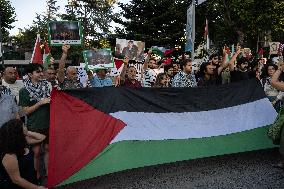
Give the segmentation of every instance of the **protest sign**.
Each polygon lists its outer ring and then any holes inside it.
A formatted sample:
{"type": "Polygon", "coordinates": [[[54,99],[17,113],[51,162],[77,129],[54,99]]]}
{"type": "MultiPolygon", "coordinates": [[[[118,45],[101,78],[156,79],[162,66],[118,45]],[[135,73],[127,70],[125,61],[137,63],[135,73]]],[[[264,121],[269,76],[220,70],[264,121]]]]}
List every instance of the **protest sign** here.
{"type": "Polygon", "coordinates": [[[81,23],[76,21],[53,21],[55,22],[50,22],[48,23],[49,37],[49,42],[51,46],[60,46],[64,44],[75,45],[82,45],[83,41],[83,34],[82,30],[81,23]]]}
{"type": "Polygon", "coordinates": [[[114,66],[114,59],[112,55],[112,51],[109,49],[98,49],[96,50],[87,50],[83,51],[83,54],[85,62],[87,68],[91,70],[102,69],[106,69],[115,67],[114,66]]]}
{"type": "Polygon", "coordinates": [[[242,53],[243,57],[250,58],[252,54],[251,53],[251,49],[249,48],[245,48],[241,51],[244,51],[242,53]]]}
{"type": "Polygon", "coordinates": [[[134,60],[138,62],[142,62],[144,59],[144,57],[145,43],[141,41],[128,40],[124,39],[116,39],[115,57],[120,57],[122,58],[126,56],[130,59],[128,60],[134,60]]]}
{"type": "Polygon", "coordinates": [[[270,50],[270,55],[274,54],[278,54],[278,51],[280,44],[279,42],[269,42],[270,50]]]}
{"type": "Polygon", "coordinates": [[[81,63],[80,66],[74,66],[77,70],[77,72],[78,80],[82,83],[84,87],[86,87],[88,79],[88,76],[85,68],[83,64],[83,67],[81,63]]]}

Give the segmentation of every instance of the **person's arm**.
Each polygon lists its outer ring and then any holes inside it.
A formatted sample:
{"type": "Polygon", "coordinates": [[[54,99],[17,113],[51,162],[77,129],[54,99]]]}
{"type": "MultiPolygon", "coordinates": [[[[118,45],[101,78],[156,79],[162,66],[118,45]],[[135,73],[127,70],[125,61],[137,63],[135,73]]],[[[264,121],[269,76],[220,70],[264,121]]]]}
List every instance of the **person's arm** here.
{"type": "Polygon", "coordinates": [[[12,110],[14,114],[16,119],[20,119],[19,108],[14,100],[12,98],[12,110]]]}
{"type": "Polygon", "coordinates": [[[42,186],[38,186],[32,183],[21,177],[18,165],[18,161],[16,155],[14,154],[6,154],[3,159],[2,162],[4,167],[13,183],[23,188],[28,189],[44,189],[46,188],[42,186]]]}
{"type": "Polygon", "coordinates": [[[275,100],[271,102],[273,106],[278,102],[283,100],[282,99],[284,94],[284,93],[280,91],[278,95],[277,95],[275,100]]]}
{"type": "Polygon", "coordinates": [[[28,131],[26,127],[24,127],[24,134],[28,144],[35,144],[40,143],[47,137],[44,135],[36,132],[28,131]]]}
{"type": "Polygon", "coordinates": [[[218,69],[218,75],[220,75],[223,70],[228,67],[228,63],[230,62],[227,62],[227,55],[228,57],[226,50],[226,46],[223,47],[222,62],[219,68],[218,69]]]}
{"type": "Polygon", "coordinates": [[[27,115],[32,113],[38,109],[40,107],[45,104],[51,103],[50,102],[50,98],[44,98],[44,99],[38,102],[32,106],[23,107],[23,110],[22,111],[27,115]]]}
{"type": "Polygon", "coordinates": [[[230,71],[234,71],[235,67],[235,62],[237,58],[241,52],[241,47],[239,46],[238,45],[237,49],[236,53],[235,53],[229,62],[228,61],[229,69],[230,71]]]}
{"type": "Polygon", "coordinates": [[[59,83],[63,83],[63,82],[65,78],[65,66],[68,53],[69,48],[70,50],[70,45],[63,45],[62,48],[62,54],[61,58],[59,62],[59,66],[58,70],[57,77],[59,83]]]}
{"type": "Polygon", "coordinates": [[[274,74],[273,75],[271,81],[271,85],[278,90],[283,91],[284,91],[284,83],[279,81],[279,78],[283,70],[283,65],[284,67],[283,62],[278,68],[274,74]]]}
{"type": "Polygon", "coordinates": [[[145,61],[142,68],[143,72],[148,68],[148,64],[151,57],[152,50],[149,50],[147,55],[145,59],[145,61]]]}
{"type": "Polygon", "coordinates": [[[128,66],[129,60],[128,56],[127,58],[126,56],[123,61],[124,63],[123,68],[120,75],[120,78],[123,82],[124,84],[126,72],[128,66]]]}
{"type": "Polygon", "coordinates": [[[27,115],[32,113],[38,109],[41,106],[50,102],[50,98],[45,98],[42,100],[33,105],[30,104],[30,100],[29,93],[25,88],[22,88],[19,93],[19,106],[22,107],[21,112],[23,114],[27,115]]]}

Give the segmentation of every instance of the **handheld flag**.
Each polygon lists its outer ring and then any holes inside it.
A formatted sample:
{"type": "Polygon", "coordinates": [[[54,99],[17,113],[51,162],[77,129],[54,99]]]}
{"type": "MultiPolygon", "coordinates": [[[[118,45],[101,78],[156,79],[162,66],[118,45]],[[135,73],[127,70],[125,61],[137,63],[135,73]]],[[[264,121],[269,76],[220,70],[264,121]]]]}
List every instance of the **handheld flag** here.
{"type": "Polygon", "coordinates": [[[42,58],[43,58],[41,53],[40,40],[40,34],[37,34],[36,42],[35,43],[33,52],[31,60],[31,64],[32,63],[42,64],[43,63],[42,58]]]}

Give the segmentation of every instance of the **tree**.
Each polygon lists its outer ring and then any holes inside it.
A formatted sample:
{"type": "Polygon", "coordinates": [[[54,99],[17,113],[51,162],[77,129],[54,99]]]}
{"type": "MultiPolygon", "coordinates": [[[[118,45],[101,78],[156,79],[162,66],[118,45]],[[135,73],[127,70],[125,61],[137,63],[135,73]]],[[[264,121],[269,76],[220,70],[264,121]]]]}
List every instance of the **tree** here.
{"type": "Polygon", "coordinates": [[[85,40],[85,47],[91,47],[95,44],[99,44],[95,41],[97,41],[101,38],[105,38],[110,31],[110,24],[112,20],[115,15],[113,12],[113,4],[117,1],[113,0],[73,0],[69,1],[66,7],[66,14],[62,14],[61,17],[64,20],[72,20],[81,21],[83,28],[85,40]]]}
{"type": "Polygon", "coordinates": [[[262,1],[252,0],[245,1],[237,0],[208,0],[203,6],[203,8],[197,9],[198,15],[206,15],[210,22],[209,26],[210,32],[210,38],[220,45],[223,44],[228,44],[239,43],[247,47],[256,48],[256,46],[259,36],[263,36],[266,32],[271,30],[276,31],[273,27],[279,25],[281,17],[283,18],[282,14],[274,14],[276,9],[279,9],[283,11],[284,6],[278,5],[279,0],[266,0],[262,1]]]}
{"type": "Polygon", "coordinates": [[[47,20],[56,20],[56,19],[59,14],[58,15],[58,11],[60,7],[61,6],[56,6],[57,0],[46,0],[47,8],[47,12],[46,14],[47,20]]]}
{"type": "Polygon", "coordinates": [[[141,40],[146,42],[147,46],[158,45],[168,46],[168,45],[172,46],[176,45],[183,46],[184,41],[181,39],[185,36],[186,14],[187,8],[190,2],[182,0],[174,0],[176,1],[168,0],[155,1],[147,0],[133,0],[129,3],[120,3],[119,6],[122,10],[122,14],[126,21],[121,20],[115,20],[120,24],[122,24],[125,28],[125,30],[121,32],[118,31],[119,34],[125,32],[127,37],[132,39],[141,40]]]}
{"type": "MultiPolygon", "coordinates": [[[[37,36],[37,34],[40,34],[42,41],[43,42],[48,40],[48,23],[49,21],[53,21],[57,19],[57,11],[58,11],[60,7],[56,5],[57,0],[47,0],[46,3],[47,4],[46,11],[45,13],[41,14],[36,13],[36,16],[31,26],[27,28],[23,28],[19,30],[19,33],[15,36],[12,37],[12,39],[19,47],[18,51],[22,53],[32,51],[34,46],[35,40],[37,36]]],[[[53,49],[53,53],[56,57],[59,52],[58,51],[55,47],[55,49],[53,49]]]]}
{"type": "Polygon", "coordinates": [[[13,8],[9,0],[0,0],[0,13],[1,25],[1,29],[3,36],[3,41],[7,40],[7,39],[9,35],[8,29],[9,30],[13,28],[12,23],[14,23],[16,20],[16,15],[14,7],[13,8]]]}
{"type": "MultiPolygon", "coordinates": [[[[237,0],[209,0],[196,7],[196,48],[203,40],[205,23],[206,17],[209,21],[209,32],[210,38],[216,46],[220,47],[225,44],[234,44],[239,43],[247,47],[254,49],[256,48],[257,41],[269,31],[271,31],[272,39],[276,41],[283,41],[284,29],[284,18],[283,14],[284,8],[284,2],[277,0],[249,0],[245,1],[237,0]]],[[[148,0],[133,0],[128,3],[120,3],[120,7],[125,20],[116,20],[116,22],[122,24],[126,30],[117,33],[122,35],[125,31],[125,37],[145,41],[147,46],[157,45],[184,46],[183,36],[184,37],[186,18],[186,10],[189,5],[190,1],[178,0],[173,1],[169,0],[154,1],[148,0]]]]}

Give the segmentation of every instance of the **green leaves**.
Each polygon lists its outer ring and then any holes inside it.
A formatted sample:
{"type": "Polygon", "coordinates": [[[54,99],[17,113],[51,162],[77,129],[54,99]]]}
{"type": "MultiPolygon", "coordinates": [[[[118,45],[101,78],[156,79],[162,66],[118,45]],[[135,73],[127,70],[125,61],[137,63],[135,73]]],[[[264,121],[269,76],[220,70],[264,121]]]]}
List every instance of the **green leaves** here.
{"type": "Polygon", "coordinates": [[[12,23],[14,23],[16,20],[16,15],[14,7],[12,7],[10,1],[6,0],[0,0],[0,10],[1,28],[3,36],[3,41],[6,41],[8,37],[9,33],[8,30],[13,28],[12,23]]]}

